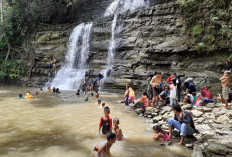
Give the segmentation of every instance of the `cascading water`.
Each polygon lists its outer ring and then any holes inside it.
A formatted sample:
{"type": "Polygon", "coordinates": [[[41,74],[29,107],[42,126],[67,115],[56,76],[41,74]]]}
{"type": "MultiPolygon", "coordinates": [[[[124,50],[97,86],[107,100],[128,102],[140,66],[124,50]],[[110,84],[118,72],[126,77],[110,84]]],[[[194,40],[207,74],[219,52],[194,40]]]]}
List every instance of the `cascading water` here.
{"type": "Polygon", "coordinates": [[[55,77],[52,81],[50,85],[52,87],[54,87],[59,88],[63,90],[76,89],[81,85],[81,81],[83,80],[86,69],[86,62],[89,56],[89,42],[92,23],[84,24],[83,23],[74,28],[74,29],[70,36],[69,40],[68,51],[65,58],[65,62],[64,66],[60,69],[55,77]]]}
{"type": "Polygon", "coordinates": [[[114,18],[111,25],[111,38],[108,51],[107,64],[107,65],[106,69],[102,70],[101,73],[104,77],[103,82],[103,84],[106,78],[107,78],[107,74],[113,70],[114,59],[115,55],[115,30],[116,32],[118,14],[122,13],[128,10],[132,11],[140,7],[146,6],[146,4],[145,0],[114,0],[111,4],[106,10],[104,14],[104,16],[107,16],[114,15],[114,18]]]}

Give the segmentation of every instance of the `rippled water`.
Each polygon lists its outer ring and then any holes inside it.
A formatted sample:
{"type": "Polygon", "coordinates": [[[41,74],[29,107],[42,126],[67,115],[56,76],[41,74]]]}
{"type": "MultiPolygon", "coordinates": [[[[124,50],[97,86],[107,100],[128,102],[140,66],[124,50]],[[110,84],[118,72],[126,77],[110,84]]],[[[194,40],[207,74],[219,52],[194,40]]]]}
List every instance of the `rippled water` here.
{"type": "MultiPolygon", "coordinates": [[[[104,137],[98,135],[98,126],[100,118],[103,114],[103,109],[98,108],[96,105],[97,100],[93,97],[90,97],[88,102],[81,102],[81,96],[77,97],[74,91],[67,91],[60,94],[49,93],[45,93],[36,98],[29,101],[18,99],[18,93],[24,93],[30,90],[32,94],[35,93],[35,89],[28,89],[20,87],[11,87],[1,87],[0,92],[0,156],[11,157],[93,157],[93,146],[106,139],[104,137]]],[[[111,153],[113,157],[148,157],[152,156],[159,157],[190,156],[190,151],[184,148],[173,147],[163,147],[152,141],[151,136],[150,126],[144,123],[144,119],[138,117],[132,112],[123,110],[123,105],[118,102],[121,98],[121,97],[115,94],[105,94],[99,96],[111,109],[111,117],[114,118],[116,117],[120,119],[120,127],[128,139],[122,142],[117,142],[112,146],[111,153]]]]}

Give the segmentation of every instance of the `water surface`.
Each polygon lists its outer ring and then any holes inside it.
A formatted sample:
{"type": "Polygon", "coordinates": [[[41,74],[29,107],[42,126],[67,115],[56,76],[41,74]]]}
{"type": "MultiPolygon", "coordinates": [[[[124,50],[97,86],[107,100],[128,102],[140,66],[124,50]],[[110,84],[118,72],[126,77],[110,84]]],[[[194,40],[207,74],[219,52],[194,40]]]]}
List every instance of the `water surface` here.
{"type": "MultiPolygon", "coordinates": [[[[35,89],[20,87],[3,86],[0,90],[0,156],[9,157],[89,157],[93,157],[93,147],[100,142],[105,140],[105,137],[98,135],[98,126],[100,118],[103,114],[103,110],[96,106],[97,101],[94,97],[90,97],[88,102],[81,102],[82,96],[78,97],[75,95],[75,91],[64,91],[60,94],[48,93],[44,93],[29,101],[18,99],[18,93],[25,93],[30,90],[33,95],[35,93],[35,89]]],[[[100,95],[100,99],[110,107],[111,111],[110,117],[120,119],[120,127],[128,139],[122,142],[117,142],[112,146],[111,153],[113,157],[159,157],[190,156],[191,151],[184,148],[172,147],[163,147],[152,141],[151,137],[152,135],[149,125],[144,123],[144,119],[136,116],[133,112],[123,110],[123,104],[119,103],[121,96],[114,94],[106,94],[100,95]]]]}

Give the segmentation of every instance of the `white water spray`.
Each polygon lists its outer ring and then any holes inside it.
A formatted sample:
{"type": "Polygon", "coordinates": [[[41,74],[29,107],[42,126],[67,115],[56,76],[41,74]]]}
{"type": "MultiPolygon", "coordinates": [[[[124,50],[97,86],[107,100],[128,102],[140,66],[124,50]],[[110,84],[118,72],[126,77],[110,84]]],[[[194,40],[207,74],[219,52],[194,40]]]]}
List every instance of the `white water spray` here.
{"type": "Polygon", "coordinates": [[[50,85],[52,87],[60,88],[62,90],[78,89],[81,84],[81,80],[82,82],[83,80],[86,69],[86,62],[89,56],[89,42],[92,23],[84,24],[83,23],[75,27],[69,38],[68,51],[65,57],[65,62],[64,66],[60,69],[55,77],[52,81],[50,85]]]}

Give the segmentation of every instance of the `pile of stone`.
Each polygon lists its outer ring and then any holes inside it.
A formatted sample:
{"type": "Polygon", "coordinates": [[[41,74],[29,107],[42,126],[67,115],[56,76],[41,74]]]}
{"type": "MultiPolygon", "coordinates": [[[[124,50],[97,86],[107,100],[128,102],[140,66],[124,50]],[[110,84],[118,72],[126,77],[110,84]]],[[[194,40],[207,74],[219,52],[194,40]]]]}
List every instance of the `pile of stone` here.
{"type": "MultiPolygon", "coordinates": [[[[194,107],[191,111],[196,129],[200,132],[193,135],[196,139],[196,141],[186,139],[185,141],[186,145],[185,146],[189,148],[194,148],[192,155],[192,157],[204,157],[202,156],[211,157],[222,157],[220,156],[232,157],[232,110],[228,110],[224,108],[222,104],[212,104],[212,103],[205,106],[198,107],[194,107]]],[[[152,125],[156,124],[160,124],[164,130],[168,130],[167,120],[174,117],[174,113],[172,112],[172,108],[168,106],[164,106],[163,108],[157,109],[153,107],[147,107],[145,113],[138,116],[143,116],[146,118],[146,122],[152,125]]]]}

